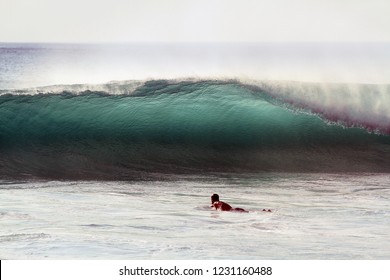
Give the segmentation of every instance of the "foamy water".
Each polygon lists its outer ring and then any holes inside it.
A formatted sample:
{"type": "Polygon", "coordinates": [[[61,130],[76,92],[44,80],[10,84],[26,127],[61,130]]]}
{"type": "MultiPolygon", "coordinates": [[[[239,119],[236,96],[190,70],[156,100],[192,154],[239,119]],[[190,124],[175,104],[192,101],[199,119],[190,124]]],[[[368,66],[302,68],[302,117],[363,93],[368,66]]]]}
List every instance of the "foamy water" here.
{"type": "Polygon", "coordinates": [[[390,205],[389,175],[269,174],[255,176],[207,176],[183,177],[168,181],[128,182],[2,182],[0,186],[0,259],[231,259],[389,259],[390,205]],[[220,193],[221,199],[236,207],[244,207],[250,213],[218,212],[210,208],[209,196],[213,193],[220,193]],[[272,213],[262,212],[262,208],[272,208],[272,213]]]}

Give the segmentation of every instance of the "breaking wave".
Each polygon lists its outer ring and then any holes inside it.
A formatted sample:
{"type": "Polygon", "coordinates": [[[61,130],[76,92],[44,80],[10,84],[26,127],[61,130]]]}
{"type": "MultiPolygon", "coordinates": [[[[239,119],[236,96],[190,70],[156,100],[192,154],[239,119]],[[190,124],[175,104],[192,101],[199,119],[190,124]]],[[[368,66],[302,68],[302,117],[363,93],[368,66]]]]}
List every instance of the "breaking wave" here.
{"type": "Polygon", "coordinates": [[[116,180],[145,178],[170,174],[214,172],[390,172],[390,85],[322,84],[291,82],[243,82],[232,80],[154,80],[145,82],[135,81],[114,82],[100,85],[75,85],[46,87],[22,90],[0,90],[0,178],[35,178],[116,180]]]}

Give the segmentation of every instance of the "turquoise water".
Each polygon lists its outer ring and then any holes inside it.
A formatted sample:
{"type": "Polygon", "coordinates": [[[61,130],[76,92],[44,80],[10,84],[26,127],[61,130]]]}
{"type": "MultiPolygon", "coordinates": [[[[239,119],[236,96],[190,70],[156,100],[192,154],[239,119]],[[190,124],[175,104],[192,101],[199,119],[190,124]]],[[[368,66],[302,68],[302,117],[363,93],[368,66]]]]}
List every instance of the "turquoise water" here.
{"type": "Polygon", "coordinates": [[[136,179],[152,176],[163,177],[167,174],[197,174],[212,172],[371,172],[388,172],[390,167],[390,139],[387,133],[387,127],[379,123],[376,129],[384,133],[370,133],[363,123],[344,124],[342,115],[338,123],[332,122],[324,116],[310,111],[311,108],[300,108],[275,97],[264,89],[235,81],[177,81],[157,80],[143,83],[132,82],[106,85],[101,87],[119,87],[123,91],[134,88],[131,93],[116,92],[112,88],[107,91],[85,90],[79,92],[71,86],[58,92],[52,92],[47,88],[41,88],[38,94],[31,89],[26,92],[6,91],[0,97],[0,154],[0,177],[5,178],[98,179],[120,180],[136,179]]]}

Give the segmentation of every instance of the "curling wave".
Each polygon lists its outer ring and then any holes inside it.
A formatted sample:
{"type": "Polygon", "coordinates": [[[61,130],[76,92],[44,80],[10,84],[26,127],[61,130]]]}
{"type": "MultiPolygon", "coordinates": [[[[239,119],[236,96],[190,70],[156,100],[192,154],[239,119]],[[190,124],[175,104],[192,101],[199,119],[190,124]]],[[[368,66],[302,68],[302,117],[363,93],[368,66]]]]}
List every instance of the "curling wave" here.
{"type": "Polygon", "coordinates": [[[390,97],[390,86],[383,85],[332,85],[278,82],[258,82],[244,83],[236,81],[186,80],[179,81],[155,80],[143,82],[119,82],[100,85],[83,85],[61,86],[0,92],[0,178],[111,179],[115,180],[141,178],[166,174],[217,172],[390,172],[390,109],[383,104],[390,97]]]}

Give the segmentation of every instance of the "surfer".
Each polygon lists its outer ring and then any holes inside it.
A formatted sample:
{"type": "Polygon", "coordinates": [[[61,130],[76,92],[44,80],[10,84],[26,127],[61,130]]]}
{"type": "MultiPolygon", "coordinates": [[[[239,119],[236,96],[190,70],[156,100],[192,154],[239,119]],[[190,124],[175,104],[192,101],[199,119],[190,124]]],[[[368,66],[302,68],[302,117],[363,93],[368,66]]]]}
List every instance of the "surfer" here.
{"type": "Polygon", "coordinates": [[[216,210],[227,211],[232,211],[245,212],[249,212],[241,208],[234,208],[232,207],[228,204],[224,202],[219,200],[219,196],[218,194],[214,194],[211,196],[211,200],[212,206],[210,207],[215,207],[216,210]]]}
{"type": "MultiPolygon", "coordinates": [[[[213,194],[211,197],[211,203],[212,203],[211,207],[213,207],[217,210],[224,211],[231,211],[246,212],[250,212],[246,210],[241,208],[234,208],[229,205],[229,204],[219,200],[219,195],[217,194],[213,194]]],[[[271,210],[269,208],[268,210],[264,209],[261,211],[266,212],[271,212],[271,210]]]]}

